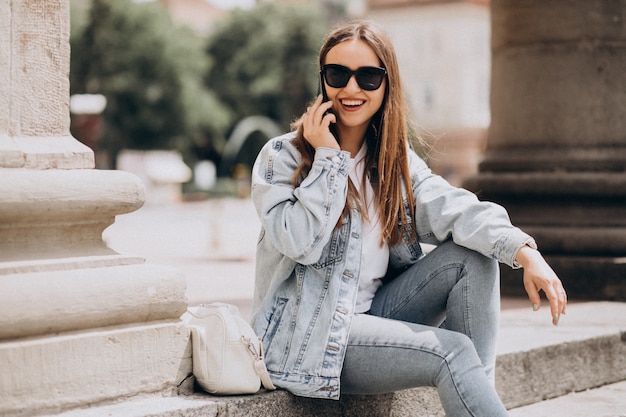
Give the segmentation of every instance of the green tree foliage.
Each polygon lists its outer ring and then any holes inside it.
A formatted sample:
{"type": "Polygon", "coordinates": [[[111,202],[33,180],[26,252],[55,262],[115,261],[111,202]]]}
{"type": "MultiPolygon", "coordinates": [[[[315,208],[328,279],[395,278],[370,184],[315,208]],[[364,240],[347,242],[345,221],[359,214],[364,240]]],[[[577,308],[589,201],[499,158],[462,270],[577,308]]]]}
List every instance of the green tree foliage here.
{"type": "Polygon", "coordinates": [[[318,92],[317,64],[316,60],[325,29],[323,22],[317,9],[303,6],[284,6],[265,4],[246,10],[235,10],[228,21],[215,30],[209,41],[207,50],[211,63],[205,82],[234,113],[237,120],[252,115],[263,115],[271,118],[286,129],[293,120],[302,113],[308,103],[318,92]]]}
{"type": "Polygon", "coordinates": [[[204,42],[189,31],[173,24],[164,10],[154,4],[136,4],[126,0],[93,0],[84,23],[72,32],[71,94],[100,93],[108,99],[105,114],[106,131],[102,139],[103,145],[113,153],[122,148],[142,149],[191,148],[194,141],[223,140],[224,132],[232,123],[232,115],[202,84],[202,77],[206,73],[208,61],[204,49],[204,42]]]}

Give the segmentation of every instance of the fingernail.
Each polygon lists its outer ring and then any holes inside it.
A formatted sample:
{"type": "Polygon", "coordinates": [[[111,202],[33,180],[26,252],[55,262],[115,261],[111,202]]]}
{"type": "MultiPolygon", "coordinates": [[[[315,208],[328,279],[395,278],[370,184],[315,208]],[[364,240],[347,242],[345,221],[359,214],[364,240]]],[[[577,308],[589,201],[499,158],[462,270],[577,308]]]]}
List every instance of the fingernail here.
{"type": "Polygon", "coordinates": [[[556,314],[553,318],[553,322],[554,326],[558,326],[559,321],[560,317],[559,314],[556,314]]]}
{"type": "Polygon", "coordinates": [[[537,311],[539,307],[538,304],[533,304],[532,307],[533,311],[537,311]]]}

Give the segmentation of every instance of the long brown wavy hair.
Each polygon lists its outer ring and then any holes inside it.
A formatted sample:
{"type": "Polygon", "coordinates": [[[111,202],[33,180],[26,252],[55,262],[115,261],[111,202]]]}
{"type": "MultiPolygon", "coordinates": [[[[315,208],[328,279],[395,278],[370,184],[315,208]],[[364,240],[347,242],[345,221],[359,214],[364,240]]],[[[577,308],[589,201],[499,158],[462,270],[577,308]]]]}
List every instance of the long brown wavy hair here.
{"type": "MultiPolygon", "coordinates": [[[[400,80],[398,63],[392,43],[382,31],[369,21],[353,21],[337,27],[328,34],[320,50],[319,61],[320,70],[324,64],[327,53],[336,45],[345,41],[358,39],[367,43],[376,54],[387,72],[386,90],[381,108],[373,117],[365,138],[367,142],[366,173],[370,172],[370,177],[374,190],[382,228],[382,240],[390,244],[398,243],[407,232],[406,228],[409,224],[406,209],[413,213],[415,208],[408,166],[407,148],[410,134],[415,133],[408,111],[400,80]],[[407,208],[403,202],[403,184],[406,184],[407,208]],[[398,225],[402,225],[402,234],[399,229],[398,225]]],[[[302,124],[299,119],[292,125],[298,130],[294,142],[302,156],[302,162],[294,174],[294,187],[298,185],[310,170],[316,150],[304,139],[302,124]]],[[[352,207],[357,207],[363,216],[366,216],[356,189],[349,181],[347,202],[343,212],[346,216],[352,207]]],[[[415,236],[416,232],[413,224],[408,236],[415,236]]],[[[412,139],[421,141],[416,137],[412,139]]]]}

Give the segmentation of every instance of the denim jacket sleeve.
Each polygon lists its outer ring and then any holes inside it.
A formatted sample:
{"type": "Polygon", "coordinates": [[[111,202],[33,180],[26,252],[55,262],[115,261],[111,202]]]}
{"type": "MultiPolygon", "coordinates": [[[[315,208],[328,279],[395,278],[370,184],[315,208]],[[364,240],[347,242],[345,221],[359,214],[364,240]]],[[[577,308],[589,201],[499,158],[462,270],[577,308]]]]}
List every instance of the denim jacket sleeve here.
{"type": "Polygon", "coordinates": [[[412,151],[408,151],[412,185],[416,206],[415,220],[418,234],[421,242],[435,244],[451,238],[458,244],[476,251],[515,268],[519,267],[515,261],[515,256],[521,246],[535,242],[530,236],[511,224],[507,211],[501,206],[494,203],[481,201],[470,191],[452,186],[439,176],[432,173],[425,163],[412,151]]]}
{"type": "Polygon", "coordinates": [[[263,147],[254,165],[252,175],[252,199],[264,230],[275,248],[286,256],[303,265],[315,263],[321,256],[324,246],[330,238],[337,222],[344,208],[347,192],[349,165],[349,153],[328,148],[318,148],[310,171],[297,188],[293,186],[293,175],[301,161],[300,152],[292,145],[293,132],[271,140],[263,147]]]}

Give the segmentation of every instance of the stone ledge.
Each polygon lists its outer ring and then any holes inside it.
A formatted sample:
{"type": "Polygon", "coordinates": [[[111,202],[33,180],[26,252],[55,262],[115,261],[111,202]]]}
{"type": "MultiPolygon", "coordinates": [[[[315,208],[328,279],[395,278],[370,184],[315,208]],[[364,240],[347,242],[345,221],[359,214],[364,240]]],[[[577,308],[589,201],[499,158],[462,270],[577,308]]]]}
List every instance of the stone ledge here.
{"type": "Polygon", "coordinates": [[[63,170],[59,169],[35,170],[12,168],[0,168],[0,261],[16,261],[109,254],[114,253],[102,242],[102,232],[115,221],[115,216],[137,210],[144,203],[144,190],[139,178],[129,173],[118,171],[106,171],[86,169],[63,170]]]}
{"type": "Polygon", "coordinates": [[[188,330],[178,322],[156,322],[158,323],[90,330],[0,343],[0,416],[32,416],[44,410],[60,410],[146,393],[177,394],[180,387],[186,379],[191,368],[191,353],[188,330]]]}
{"type": "Polygon", "coordinates": [[[509,417],[589,417],[593,416],[614,417],[624,417],[626,408],[626,381],[614,383],[593,389],[569,394],[558,398],[544,401],[527,406],[509,410],[509,417]]]}
{"type": "Polygon", "coordinates": [[[70,135],[62,136],[38,137],[25,136],[21,137],[10,137],[6,135],[0,135],[0,167],[10,168],[45,169],[55,168],[62,169],[85,169],[94,168],[95,163],[93,151],[70,135]]]}
{"type": "Polygon", "coordinates": [[[177,268],[142,263],[101,267],[85,267],[81,269],[65,269],[36,272],[0,275],[0,288],[4,288],[0,295],[0,340],[15,339],[32,336],[110,326],[164,320],[177,320],[186,309],[185,292],[186,278],[177,268]]]}
{"type": "Polygon", "coordinates": [[[68,258],[56,258],[48,259],[0,262],[0,275],[20,274],[29,273],[45,272],[91,268],[99,268],[115,266],[143,264],[145,259],[141,257],[120,255],[112,251],[109,251],[114,254],[101,255],[79,256],[68,258]]]}
{"type": "MultiPolygon", "coordinates": [[[[509,409],[578,391],[626,380],[626,304],[601,302],[572,305],[559,327],[552,327],[542,311],[533,314],[529,309],[505,311],[502,316],[502,328],[497,367],[497,389],[505,404],[509,409]]],[[[345,396],[339,401],[300,398],[283,391],[265,392],[250,396],[220,397],[202,393],[179,397],[148,396],[126,399],[116,403],[68,411],[54,417],[101,417],[113,415],[123,417],[253,417],[261,416],[288,417],[338,416],[347,417],[440,417],[444,416],[436,391],[431,388],[419,388],[375,396],[345,396]]]]}

